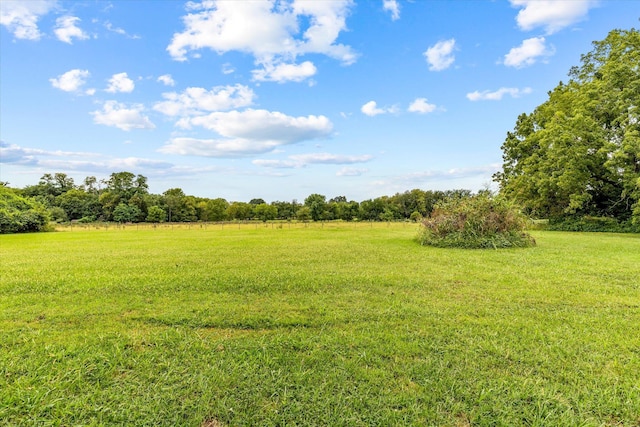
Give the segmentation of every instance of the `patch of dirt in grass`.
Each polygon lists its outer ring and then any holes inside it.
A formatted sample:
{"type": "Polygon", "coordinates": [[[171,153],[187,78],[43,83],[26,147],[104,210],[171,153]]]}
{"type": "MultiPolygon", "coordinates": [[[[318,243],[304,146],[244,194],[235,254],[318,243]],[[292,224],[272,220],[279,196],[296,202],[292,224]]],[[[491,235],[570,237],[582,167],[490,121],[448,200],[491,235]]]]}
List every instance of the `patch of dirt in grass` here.
{"type": "Polygon", "coordinates": [[[215,419],[210,419],[203,421],[203,422],[200,427],[225,427],[224,423],[221,422],[215,419]]]}
{"type": "Polygon", "coordinates": [[[455,420],[455,427],[470,427],[471,423],[467,415],[463,413],[460,413],[456,415],[455,420]]]}

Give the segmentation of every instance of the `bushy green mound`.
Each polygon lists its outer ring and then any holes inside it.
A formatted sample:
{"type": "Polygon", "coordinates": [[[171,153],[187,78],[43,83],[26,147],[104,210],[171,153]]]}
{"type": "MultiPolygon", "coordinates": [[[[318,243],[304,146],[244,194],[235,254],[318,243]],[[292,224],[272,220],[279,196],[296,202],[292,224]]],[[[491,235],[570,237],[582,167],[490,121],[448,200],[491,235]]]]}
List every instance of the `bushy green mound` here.
{"type": "Polygon", "coordinates": [[[18,195],[11,189],[0,185],[0,234],[25,232],[44,231],[47,227],[49,219],[46,209],[40,204],[36,202],[18,195]]]}
{"type": "Polygon", "coordinates": [[[525,232],[528,220],[517,207],[501,197],[495,197],[489,194],[480,194],[472,197],[454,198],[441,201],[436,205],[431,215],[422,221],[422,226],[417,239],[421,244],[439,247],[477,248],[492,248],[525,247],[535,245],[535,240],[525,232]]]}

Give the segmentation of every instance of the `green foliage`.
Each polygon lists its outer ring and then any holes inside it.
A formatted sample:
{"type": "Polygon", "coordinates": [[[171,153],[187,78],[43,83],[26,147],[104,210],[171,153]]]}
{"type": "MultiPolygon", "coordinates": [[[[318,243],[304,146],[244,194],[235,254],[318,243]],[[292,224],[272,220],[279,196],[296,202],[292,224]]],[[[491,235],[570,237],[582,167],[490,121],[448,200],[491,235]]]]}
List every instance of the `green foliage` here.
{"type": "Polygon", "coordinates": [[[269,205],[265,203],[262,203],[255,205],[253,209],[255,218],[256,218],[264,222],[275,219],[277,215],[277,210],[276,206],[269,205]]]}
{"type": "Polygon", "coordinates": [[[172,188],[163,193],[165,203],[169,222],[186,222],[197,221],[198,218],[197,213],[197,200],[192,196],[188,196],[179,188],[172,188]]]}
{"type": "Polygon", "coordinates": [[[526,217],[512,204],[502,197],[494,197],[489,194],[480,194],[472,197],[453,197],[437,203],[432,213],[427,219],[423,220],[418,239],[420,244],[441,247],[478,248],[499,248],[532,246],[536,243],[533,238],[525,232],[527,221],[526,217]]]}
{"type": "Polygon", "coordinates": [[[304,205],[310,209],[310,213],[312,221],[318,221],[326,219],[325,217],[325,213],[327,206],[326,200],[326,196],[319,194],[315,193],[308,196],[304,201],[304,205]]]}
{"type": "Polygon", "coordinates": [[[147,178],[141,175],[134,175],[133,173],[124,171],[111,174],[109,179],[106,182],[108,191],[115,194],[121,201],[128,202],[130,198],[136,194],[143,195],[148,193],[148,189],[147,178]]]}
{"type": "Polygon", "coordinates": [[[20,196],[13,190],[4,186],[0,186],[0,234],[30,232],[43,231],[47,229],[49,218],[49,214],[46,208],[41,204],[30,199],[20,196]]]}
{"type": "Polygon", "coordinates": [[[379,198],[374,199],[369,199],[365,200],[360,203],[359,212],[359,218],[363,220],[372,221],[379,220],[381,215],[384,211],[385,205],[383,200],[379,198]]]}
{"type": "Polygon", "coordinates": [[[423,219],[423,215],[419,212],[417,211],[413,211],[415,212],[412,212],[409,219],[413,222],[418,222],[422,220],[423,219]]]}
{"type": "Polygon", "coordinates": [[[102,215],[103,219],[108,221],[113,220],[113,212],[116,207],[120,202],[121,198],[116,194],[108,190],[103,192],[99,196],[99,202],[102,208],[102,215]]]}
{"type": "Polygon", "coordinates": [[[206,220],[211,221],[222,221],[226,219],[226,211],[229,205],[229,204],[225,199],[221,198],[217,198],[212,200],[207,200],[205,210],[206,214],[206,220]]]}
{"type": "Polygon", "coordinates": [[[74,188],[63,193],[56,197],[55,201],[56,205],[64,209],[68,220],[75,220],[83,217],[96,216],[100,214],[101,207],[99,202],[98,195],[78,188],[74,188]]]}
{"type": "Polygon", "coordinates": [[[47,173],[42,176],[38,184],[33,186],[28,186],[23,190],[25,195],[32,197],[40,196],[48,198],[51,200],[55,197],[60,195],[75,188],[73,179],[62,173],[55,173],[54,175],[47,173]]]}
{"type": "Polygon", "coordinates": [[[245,220],[250,219],[253,212],[252,206],[248,203],[242,202],[233,202],[229,204],[226,210],[226,217],[231,220],[245,220]]]}
{"type": "Polygon", "coordinates": [[[152,206],[148,208],[148,214],[146,218],[146,222],[157,223],[164,222],[166,219],[166,212],[161,207],[157,206],[152,206]]]}
{"type": "Polygon", "coordinates": [[[51,220],[57,222],[57,223],[61,223],[69,221],[67,214],[63,208],[57,206],[51,207],[53,208],[48,209],[49,215],[51,220]]]}
{"type": "Polygon", "coordinates": [[[215,221],[236,220],[243,221],[255,219],[266,221],[274,219],[289,220],[296,218],[305,221],[329,221],[333,220],[354,221],[361,220],[378,221],[417,220],[428,215],[437,201],[450,197],[467,197],[472,193],[468,190],[428,191],[417,189],[389,196],[383,196],[362,202],[348,201],[346,196],[336,196],[329,200],[322,194],[311,194],[302,205],[295,200],[291,202],[275,201],[267,205],[262,198],[254,198],[249,203],[239,202],[228,203],[224,198],[209,199],[187,196],[181,188],[172,188],[161,194],[148,194],[147,177],[129,172],[111,173],[109,178],[100,180],[93,176],[86,177],[81,185],[75,187],[73,179],[62,173],[44,174],[37,185],[26,186],[22,189],[14,189],[17,194],[24,196],[46,207],[51,218],[57,222],[78,221],[84,223],[96,221],[137,222],[148,221],[152,222],[168,220],[172,222],[215,221]],[[153,206],[157,207],[151,215],[148,210],[153,206]],[[164,217],[157,208],[164,210],[164,217]]]}
{"type": "Polygon", "coordinates": [[[307,206],[302,206],[297,210],[296,214],[296,218],[300,221],[309,221],[312,217],[311,213],[311,209],[307,206]]]}
{"type": "Polygon", "coordinates": [[[216,221],[236,220],[241,221],[256,219],[267,221],[275,219],[284,220],[300,219],[304,221],[330,221],[334,220],[351,221],[363,220],[374,221],[395,221],[428,216],[437,201],[450,197],[466,197],[472,193],[467,190],[435,191],[415,189],[390,196],[383,196],[360,203],[339,195],[328,200],[325,195],[314,193],[307,197],[304,203],[276,201],[269,204],[260,198],[254,198],[249,203],[237,202],[230,203],[222,198],[211,199],[186,195],[181,188],[172,188],[161,194],[148,194],[147,177],[129,172],[111,173],[109,178],[100,180],[93,176],[86,177],[81,185],[75,186],[72,179],[63,173],[44,174],[39,183],[16,191],[23,196],[27,196],[47,207],[57,222],[76,221],[87,222],[96,221],[139,222],[148,221],[153,222],[167,220],[171,222],[216,221]],[[150,217],[149,209],[154,206],[164,209],[167,219],[159,219],[162,215],[156,210],[150,217]],[[301,207],[307,208],[298,212],[301,207]]]}
{"type": "Polygon", "coordinates": [[[290,220],[296,218],[296,212],[300,205],[295,200],[291,202],[279,201],[275,201],[270,204],[277,208],[277,219],[290,220]]]}
{"type": "Polygon", "coordinates": [[[128,222],[135,222],[140,215],[140,211],[138,207],[134,205],[129,205],[124,203],[120,203],[115,207],[113,214],[113,220],[117,222],[123,223],[128,222]]]}
{"type": "Polygon", "coordinates": [[[620,221],[615,218],[609,217],[596,217],[585,215],[586,216],[554,218],[550,219],[546,229],[560,231],[589,232],[604,232],[627,233],[640,233],[640,225],[629,220],[625,221],[620,221]]]}
{"type": "Polygon", "coordinates": [[[582,66],[571,68],[569,83],[560,83],[549,95],[549,99],[530,114],[520,114],[513,132],[509,132],[503,146],[503,170],[494,177],[500,184],[501,192],[522,204],[533,215],[541,217],[583,216],[614,217],[622,221],[640,217],[640,111],[640,35],[636,29],[611,31],[605,40],[594,43],[593,51],[581,57],[582,66]]]}
{"type": "Polygon", "coordinates": [[[249,202],[250,205],[255,206],[262,204],[266,204],[266,202],[261,198],[253,198],[255,199],[251,199],[249,202]]]}
{"type": "Polygon", "coordinates": [[[106,189],[102,191],[97,191],[95,187],[95,177],[88,177],[85,181],[86,193],[90,195],[94,195],[99,193],[98,204],[102,208],[89,212],[85,211],[83,216],[100,216],[104,219],[109,221],[114,220],[120,222],[126,218],[127,222],[139,222],[145,219],[147,212],[146,196],[148,195],[148,189],[147,178],[141,175],[135,175],[130,172],[118,172],[111,174],[108,180],[104,181],[107,185],[106,189]],[[115,218],[115,210],[120,204],[135,207],[135,211],[131,209],[129,213],[133,212],[135,216],[128,215],[123,207],[119,208],[118,219],[115,218]]]}

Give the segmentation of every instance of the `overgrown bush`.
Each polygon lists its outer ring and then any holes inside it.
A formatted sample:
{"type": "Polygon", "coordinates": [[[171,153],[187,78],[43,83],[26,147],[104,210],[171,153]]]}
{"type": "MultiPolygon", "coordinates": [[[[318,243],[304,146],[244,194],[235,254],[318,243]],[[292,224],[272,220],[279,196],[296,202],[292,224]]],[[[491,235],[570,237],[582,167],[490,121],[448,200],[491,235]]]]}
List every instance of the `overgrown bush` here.
{"type": "Polygon", "coordinates": [[[529,221],[516,206],[501,197],[483,193],[470,197],[446,199],[438,202],[430,216],[422,221],[418,239],[421,244],[439,247],[477,248],[493,248],[524,247],[535,245],[535,240],[525,231],[529,221]]]}
{"type": "Polygon", "coordinates": [[[63,223],[68,221],[68,217],[64,209],[58,206],[55,206],[48,209],[49,215],[51,220],[56,222],[59,223],[63,223]]]}
{"type": "Polygon", "coordinates": [[[92,223],[96,221],[96,217],[94,216],[84,216],[78,220],[79,223],[83,223],[84,224],[88,223],[92,223]]]}
{"type": "Polygon", "coordinates": [[[640,233],[640,223],[633,223],[632,220],[620,221],[615,218],[609,217],[581,216],[583,217],[574,217],[554,218],[550,219],[547,229],[551,230],[560,231],[593,232],[606,232],[629,233],[640,233]]]}
{"type": "Polygon", "coordinates": [[[42,231],[47,229],[49,219],[49,215],[45,207],[41,204],[30,199],[22,197],[15,193],[12,189],[0,185],[0,234],[42,231]]]}

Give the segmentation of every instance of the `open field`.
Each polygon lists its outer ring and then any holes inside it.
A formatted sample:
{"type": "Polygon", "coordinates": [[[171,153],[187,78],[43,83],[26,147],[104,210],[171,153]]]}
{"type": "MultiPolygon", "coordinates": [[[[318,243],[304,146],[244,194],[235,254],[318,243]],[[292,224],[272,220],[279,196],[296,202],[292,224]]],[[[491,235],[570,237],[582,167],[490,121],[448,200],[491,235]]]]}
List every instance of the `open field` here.
{"type": "Polygon", "coordinates": [[[0,425],[52,425],[281,426],[285,425],[352,426],[386,425],[487,426],[640,426],[640,235],[533,232],[538,244],[534,248],[496,251],[438,249],[418,246],[413,240],[417,226],[408,224],[251,225],[143,228],[75,228],[63,232],[0,236],[0,425]]]}

